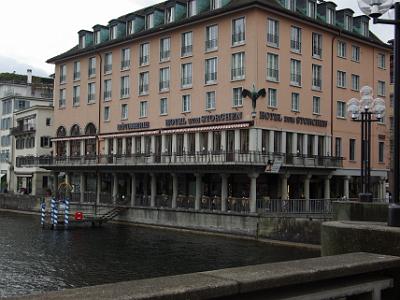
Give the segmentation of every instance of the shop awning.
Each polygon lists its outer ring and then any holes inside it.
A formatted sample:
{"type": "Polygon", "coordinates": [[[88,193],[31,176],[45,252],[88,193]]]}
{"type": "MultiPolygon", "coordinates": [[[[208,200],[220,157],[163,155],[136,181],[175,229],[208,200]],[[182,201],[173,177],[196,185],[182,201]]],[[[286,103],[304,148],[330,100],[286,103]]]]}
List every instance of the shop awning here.
{"type": "Polygon", "coordinates": [[[103,139],[108,138],[119,138],[126,137],[141,136],[152,135],[156,135],[160,133],[160,131],[159,130],[156,130],[152,131],[146,131],[136,132],[126,133],[122,133],[108,134],[102,135],[99,137],[103,139]]]}
{"type": "Polygon", "coordinates": [[[96,136],[77,136],[75,137],[66,137],[58,138],[54,138],[50,139],[54,142],[61,141],[82,140],[93,139],[96,139],[96,136]]]}
{"type": "Polygon", "coordinates": [[[163,134],[186,133],[200,132],[207,131],[214,131],[225,130],[236,129],[247,128],[251,125],[248,123],[240,123],[236,124],[218,125],[214,126],[196,127],[186,128],[182,128],[163,130],[160,132],[163,134]]]}

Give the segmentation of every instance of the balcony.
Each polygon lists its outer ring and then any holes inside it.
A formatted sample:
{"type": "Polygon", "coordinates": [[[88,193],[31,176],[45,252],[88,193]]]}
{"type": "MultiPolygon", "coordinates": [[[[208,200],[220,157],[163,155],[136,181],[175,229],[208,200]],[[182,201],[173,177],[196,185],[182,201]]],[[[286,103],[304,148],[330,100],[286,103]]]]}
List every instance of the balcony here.
{"type": "Polygon", "coordinates": [[[36,125],[32,124],[31,125],[27,125],[19,126],[12,128],[10,130],[11,135],[18,136],[16,135],[21,135],[29,133],[33,133],[36,132],[36,125]]]}
{"type": "Polygon", "coordinates": [[[323,168],[334,169],[342,167],[343,158],[339,157],[325,156],[309,156],[292,154],[274,153],[267,153],[256,151],[249,151],[245,152],[237,151],[232,152],[220,151],[202,151],[195,153],[189,153],[185,152],[160,154],[142,154],[83,156],[66,157],[66,156],[59,157],[43,156],[39,157],[27,156],[17,158],[17,166],[32,166],[67,167],[112,166],[131,166],[146,167],[153,166],[168,167],[175,166],[179,167],[186,166],[252,166],[265,168],[267,166],[272,166],[273,162],[278,162],[282,167],[305,168],[323,168]]]}

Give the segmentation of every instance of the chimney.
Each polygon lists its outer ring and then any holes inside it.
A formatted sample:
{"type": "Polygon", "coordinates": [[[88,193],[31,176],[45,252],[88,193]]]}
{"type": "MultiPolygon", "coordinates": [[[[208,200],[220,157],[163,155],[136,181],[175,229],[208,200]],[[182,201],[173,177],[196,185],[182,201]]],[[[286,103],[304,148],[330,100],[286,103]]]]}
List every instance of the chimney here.
{"type": "Polygon", "coordinates": [[[30,85],[32,84],[32,71],[31,69],[27,69],[27,84],[30,85]]]}

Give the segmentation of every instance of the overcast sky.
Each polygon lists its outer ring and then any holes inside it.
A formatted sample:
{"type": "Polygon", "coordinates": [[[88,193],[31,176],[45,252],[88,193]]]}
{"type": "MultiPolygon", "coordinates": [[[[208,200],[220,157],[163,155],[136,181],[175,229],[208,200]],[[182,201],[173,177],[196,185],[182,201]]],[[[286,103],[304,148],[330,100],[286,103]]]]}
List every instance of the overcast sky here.
{"type": "MultiPolygon", "coordinates": [[[[76,45],[78,41],[77,32],[82,29],[90,30],[96,24],[107,24],[109,20],[159,2],[162,0],[118,0],[110,2],[109,0],[71,0],[64,2],[53,0],[13,0],[2,3],[2,15],[0,19],[0,72],[14,72],[25,74],[27,68],[32,68],[34,75],[46,76],[54,72],[54,66],[44,62],[49,58],[66,51],[76,45]]],[[[393,37],[393,28],[389,25],[373,25],[371,30],[386,42],[393,37]]],[[[350,7],[359,15],[357,0],[334,0],[339,8],[350,7]]]]}

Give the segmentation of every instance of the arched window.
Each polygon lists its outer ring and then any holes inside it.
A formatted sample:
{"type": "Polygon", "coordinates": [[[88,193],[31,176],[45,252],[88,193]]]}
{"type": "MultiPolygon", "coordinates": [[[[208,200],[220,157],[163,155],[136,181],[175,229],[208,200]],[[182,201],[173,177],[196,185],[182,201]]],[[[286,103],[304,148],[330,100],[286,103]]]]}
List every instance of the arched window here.
{"type": "MultiPolygon", "coordinates": [[[[66,156],[66,142],[64,141],[57,141],[56,144],[56,156],[61,157],[66,156]]],[[[66,137],[66,131],[65,127],[61,126],[57,129],[56,135],[58,138],[65,137],[66,137]]]]}
{"type": "MultiPolygon", "coordinates": [[[[81,142],[80,140],[76,140],[76,139],[70,141],[70,154],[72,157],[76,157],[80,156],[81,142]]],[[[79,125],[76,124],[71,127],[70,135],[76,137],[76,136],[80,136],[80,129],[79,125]]]]}
{"type": "MultiPolygon", "coordinates": [[[[85,154],[90,157],[92,156],[96,156],[96,138],[92,138],[90,139],[86,139],[85,142],[85,154]]],[[[85,135],[88,136],[95,136],[97,131],[95,125],[92,123],[90,123],[86,126],[85,131],[85,135]]]]}

